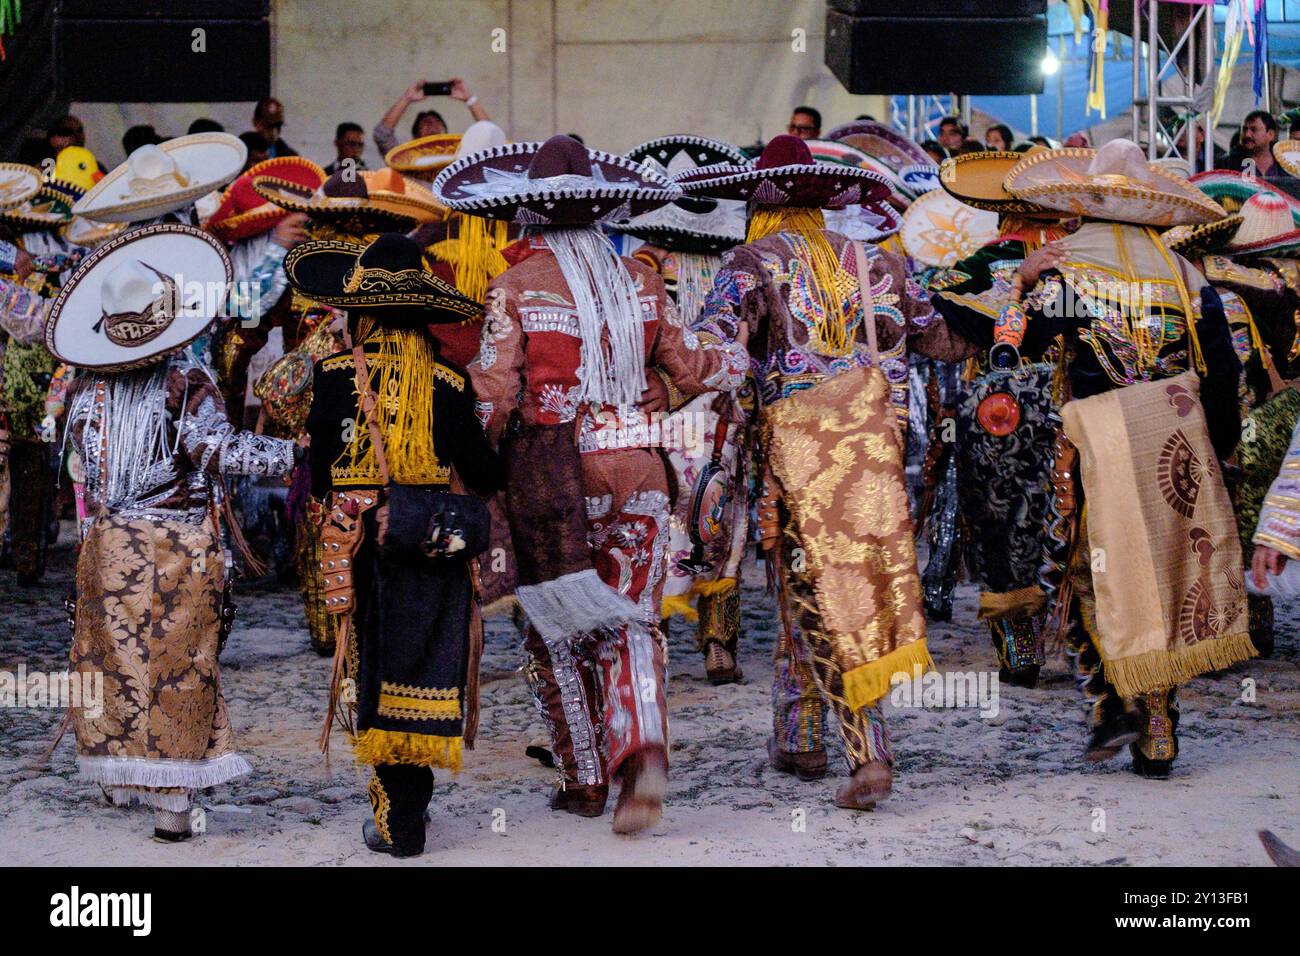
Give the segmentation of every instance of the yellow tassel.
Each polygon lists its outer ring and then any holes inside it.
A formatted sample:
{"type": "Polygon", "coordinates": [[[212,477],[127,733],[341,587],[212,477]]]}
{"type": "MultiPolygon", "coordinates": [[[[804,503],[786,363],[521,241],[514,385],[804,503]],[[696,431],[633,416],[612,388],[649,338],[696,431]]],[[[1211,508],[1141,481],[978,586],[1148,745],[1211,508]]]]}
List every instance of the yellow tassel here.
{"type": "Polygon", "coordinates": [[[360,733],[355,742],[355,758],[358,765],[399,764],[444,768],[456,771],[461,770],[463,741],[461,737],[449,737],[370,728],[360,733]]]}
{"type": "Polygon", "coordinates": [[[430,247],[429,251],[434,257],[452,266],[457,289],[468,297],[478,302],[484,301],[490,281],[505,271],[508,265],[500,251],[508,242],[508,223],[455,213],[449,224],[449,231],[456,233],[430,247]]]}
{"type": "Polygon", "coordinates": [[[1046,594],[1037,584],[1007,592],[980,592],[977,619],[982,620],[1027,617],[1043,609],[1046,603],[1046,594]]]}
{"type": "Polygon", "coordinates": [[[1182,304],[1190,347],[1192,361],[1196,371],[1201,374],[1206,374],[1207,368],[1196,329],[1195,316],[1187,287],[1181,271],[1172,259],[1172,255],[1153,228],[1145,227],[1144,231],[1151,242],[1163,258],[1171,273],[1182,304]]]}
{"type": "Polygon", "coordinates": [[[698,621],[698,613],[691,604],[689,595],[665,595],[661,600],[660,619],[667,619],[679,614],[686,620],[692,622],[698,621]]]}
{"type": "Polygon", "coordinates": [[[738,581],[734,578],[722,578],[711,581],[699,581],[692,587],[692,593],[704,596],[718,596],[728,593],[736,588],[738,581]]]}
{"type": "Polygon", "coordinates": [[[873,704],[890,692],[892,675],[901,672],[910,680],[933,669],[933,662],[927,650],[925,638],[920,638],[894,650],[882,657],[843,673],[845,698],[850,708],[854,709],[873,704]]]}

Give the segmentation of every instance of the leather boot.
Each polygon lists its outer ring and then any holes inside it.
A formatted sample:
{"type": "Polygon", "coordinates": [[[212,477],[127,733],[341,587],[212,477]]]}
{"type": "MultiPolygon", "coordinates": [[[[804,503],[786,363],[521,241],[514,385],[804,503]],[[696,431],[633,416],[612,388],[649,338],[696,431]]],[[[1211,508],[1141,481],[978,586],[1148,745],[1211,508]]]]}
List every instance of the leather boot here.
{"type": "Polygon", "coordinates": [[[666,793],[668,764],[665,749],[661,746],[651,746],[642,749],[625,760],[620,770],[623,783],[614,812],[613,832],[623,834],[634,833],[654,826],[661,819],[663,799],[666,793]]]}

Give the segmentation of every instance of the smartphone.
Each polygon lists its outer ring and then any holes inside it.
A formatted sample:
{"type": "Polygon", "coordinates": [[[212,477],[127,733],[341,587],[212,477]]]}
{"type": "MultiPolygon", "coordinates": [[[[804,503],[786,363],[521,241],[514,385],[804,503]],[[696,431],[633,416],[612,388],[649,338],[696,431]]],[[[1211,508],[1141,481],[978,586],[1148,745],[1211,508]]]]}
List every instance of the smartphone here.
{"type": "Polygon", "coordinates": [[[426,82],[423,86],[423,93],[427,96],[449,96],[451,92],[453,84],[449,81],[445,82],[426,82]]]}

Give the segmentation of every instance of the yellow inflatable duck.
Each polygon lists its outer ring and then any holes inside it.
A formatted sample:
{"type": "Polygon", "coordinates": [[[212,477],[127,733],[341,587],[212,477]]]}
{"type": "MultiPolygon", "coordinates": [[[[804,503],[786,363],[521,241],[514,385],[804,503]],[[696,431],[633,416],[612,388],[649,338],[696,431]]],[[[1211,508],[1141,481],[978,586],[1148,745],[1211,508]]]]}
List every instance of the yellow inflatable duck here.
{"type": "Polygon", "coordinates": [[[57,182],[71,184],[83,193],[87,191],[103,177],[93,153],[84,147],[68,146],[59,152],[56,158],[52,179],[57,182]]]}

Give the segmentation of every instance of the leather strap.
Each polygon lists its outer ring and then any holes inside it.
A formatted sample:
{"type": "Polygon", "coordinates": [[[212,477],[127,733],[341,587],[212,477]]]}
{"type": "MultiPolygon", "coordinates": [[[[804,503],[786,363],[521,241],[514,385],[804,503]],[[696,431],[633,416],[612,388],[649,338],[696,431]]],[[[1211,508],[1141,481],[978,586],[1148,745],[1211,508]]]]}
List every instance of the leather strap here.
{"type": "Polygon", "coordinates": [[[380,475],[381,485],[386,487],[390,482],[390,476],[384,443],[376,414],[378,402],[377,397],[370,383],[370,375],[363,344],[353,343],[350,330],[345,327],[344,332],[345,346],[351,349],[354,360],[354,367],[357,391],[361,398],[361,410],[365,416],[372,442],[380,475]]]}
{"type": "Polygon", "coordinates": [[[860,241],[851,241],[854,251],[858,282],[863,313],[863,320],[872,362],[872,367],[879,368],[880,364],[877,329],[874,317],[874,301],[872,297],[868,263],[863,245],[860,241]]]}

